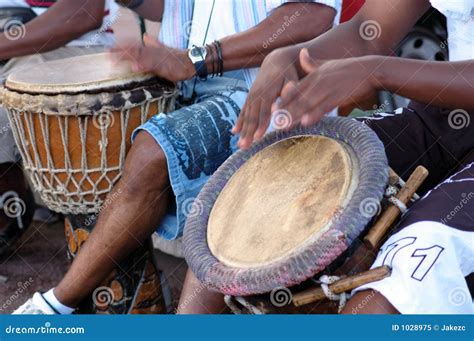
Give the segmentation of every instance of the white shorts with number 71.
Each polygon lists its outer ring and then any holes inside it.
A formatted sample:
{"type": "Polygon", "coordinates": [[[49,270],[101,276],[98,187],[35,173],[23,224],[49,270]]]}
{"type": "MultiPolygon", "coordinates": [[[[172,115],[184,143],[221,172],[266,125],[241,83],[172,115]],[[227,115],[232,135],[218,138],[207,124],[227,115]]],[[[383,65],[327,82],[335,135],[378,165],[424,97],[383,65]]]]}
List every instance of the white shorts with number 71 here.
{"type": "Polygon", "coordinates": [[[399,232],[390,237],[382,247],[373,266],[389,265],[392,269],[391,277],[359,287],[354,292],[370,289],[380,292],[401,314],[474,314],[472,298],[465,277],[474,272],[474,232],[462,231],[434,221],[421,221],[405,227],[399,232]]]}

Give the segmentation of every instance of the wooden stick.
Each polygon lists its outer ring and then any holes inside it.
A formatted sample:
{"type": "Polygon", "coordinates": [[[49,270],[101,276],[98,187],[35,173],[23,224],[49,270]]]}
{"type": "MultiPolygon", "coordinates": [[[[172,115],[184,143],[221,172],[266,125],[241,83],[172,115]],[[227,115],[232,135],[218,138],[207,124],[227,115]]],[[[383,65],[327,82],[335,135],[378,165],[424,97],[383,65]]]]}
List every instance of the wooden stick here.
{"type": "MultiPolygon", "coordinates": [[[[338,294],[349,291],[365,284],[377,281],[390,276],[391,271],[388,266],[383,266],[366,271],[356,275],[342,278],[329,286],[329,288],[333,293],[338,294]]],[[[324,299],[326,296],[321,287],[316,287],[293,295],[292,301],[295,306],[300,306],[324,299]]]]}
{"type": "Polygon", "coordinates": [[[389,182],[391,185],[395,185],[398,184],[400,178],[398,174],[391,168],[389,168],[389,182]]]}
{"type": "MultiPolygon", "coordinates": [[[[377,248],[384,237],[401,212],[396,205],[390,205],[381,215],[365,237],[364,240],[368,247],[375,249],[377,248]]],[[[424,181],[428,175],[427,169],[422,166],[418,166],[408,179],[404,187],[399,192],[396,197],[400,201],[407,205],[412,197],[424,181]]]]}

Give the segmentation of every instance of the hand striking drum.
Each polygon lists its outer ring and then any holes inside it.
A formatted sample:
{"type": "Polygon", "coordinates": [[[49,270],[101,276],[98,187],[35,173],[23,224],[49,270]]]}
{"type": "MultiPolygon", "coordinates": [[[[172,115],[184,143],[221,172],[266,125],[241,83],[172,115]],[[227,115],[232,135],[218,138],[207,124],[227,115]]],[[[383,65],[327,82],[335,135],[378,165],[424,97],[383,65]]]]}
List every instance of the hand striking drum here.
{"type": "MultiPolygon", "coordinates": [[[[132,73],[126,65],[112,64],[106,53],[47,62],[9,75],[2,93],[3,104],[8,108],[10,122],[22,157],[25,171],[44,202],[51,209],[66,215],[65,226],[69,255],[74,258],[93,228],[106,196],[120,177],[126,156],[131,144],[131,135],[134,129],[145,122],[154,114],[172,110],[177,93],[172,84],[148,74],[132,73]]],[[[113,300],[101,301],[100,297],[107,297],[98,293],[93,301],[95,311],[107,313],[152,312],[165,312],[161,288],[161,274],[154,267],[148,244],[123,262],[104,284],[113,300]]]]}

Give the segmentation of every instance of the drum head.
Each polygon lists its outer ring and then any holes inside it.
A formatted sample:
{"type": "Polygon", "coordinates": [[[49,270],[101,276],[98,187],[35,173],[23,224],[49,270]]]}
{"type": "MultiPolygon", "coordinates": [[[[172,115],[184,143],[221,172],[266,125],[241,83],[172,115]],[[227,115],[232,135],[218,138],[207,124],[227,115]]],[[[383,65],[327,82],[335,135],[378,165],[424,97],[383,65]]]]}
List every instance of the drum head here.
{"type": "Polygon", "coordinates": [[[329,228],[331,219],[345,207],[357,183],[358,168],[357,159],[345,143],[322,136],[295,136],[266,147],[250,159],[232,176],[214,204],[209,219],[207,231],[208,244],[213,255],[226,265],[245,268],[263,266],[282,259],[295,252],[308,240],[315,238],[329,228]]]}
{"type": "Polygon", "coordinates": [[[112,61],[107,53],[95,54],[55,60],[35,65],[16,72],[9,75],[6,81],[6,88],[23,93],[40,94],[54,94],[67,93],[72,94],[84,92],[99,91],[110,89],[132,83],[141,82],[155,77],[149,74],[137,73],[132,72],[129,64],[125,62],[115,63],[112,61]]]}
{"type": "Polygon", "coordinates": [[[184,235],[185,256],[192,270],[201,281],[226,294],[237,295],[248,295],[269,292],[275,287],[296,285],[323,270],[347,249],[363,230],[371,218],[360,205],[365,201],[380,202],[388,180],[388,166],[383,146],[374,133],[364,125],[353,120],[344,118],[326,118],[313,128],[299,128],[289,132],[275,132],[268,135],[248,151],[240,151],[227,160],[209,180],[195,201],[196,211],[202,213],[188,218],[184,235]]]}

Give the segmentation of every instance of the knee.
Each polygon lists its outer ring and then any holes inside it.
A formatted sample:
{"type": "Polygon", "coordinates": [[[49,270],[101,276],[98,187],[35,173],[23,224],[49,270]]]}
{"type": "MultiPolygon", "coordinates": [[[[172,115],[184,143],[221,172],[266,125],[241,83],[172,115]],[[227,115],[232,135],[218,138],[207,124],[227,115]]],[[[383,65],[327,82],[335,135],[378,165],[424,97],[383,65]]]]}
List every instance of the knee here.
{"type": "Polygon", "coordinates": [[[150,192],[155,194],[164,190],[168,187],[169,183],[166,157],[163,151],[159,145],[149,133],[142,131],[137,136],[127,156],[121,182],[121,187],[129,193],[142,195],[150,192]]]}

